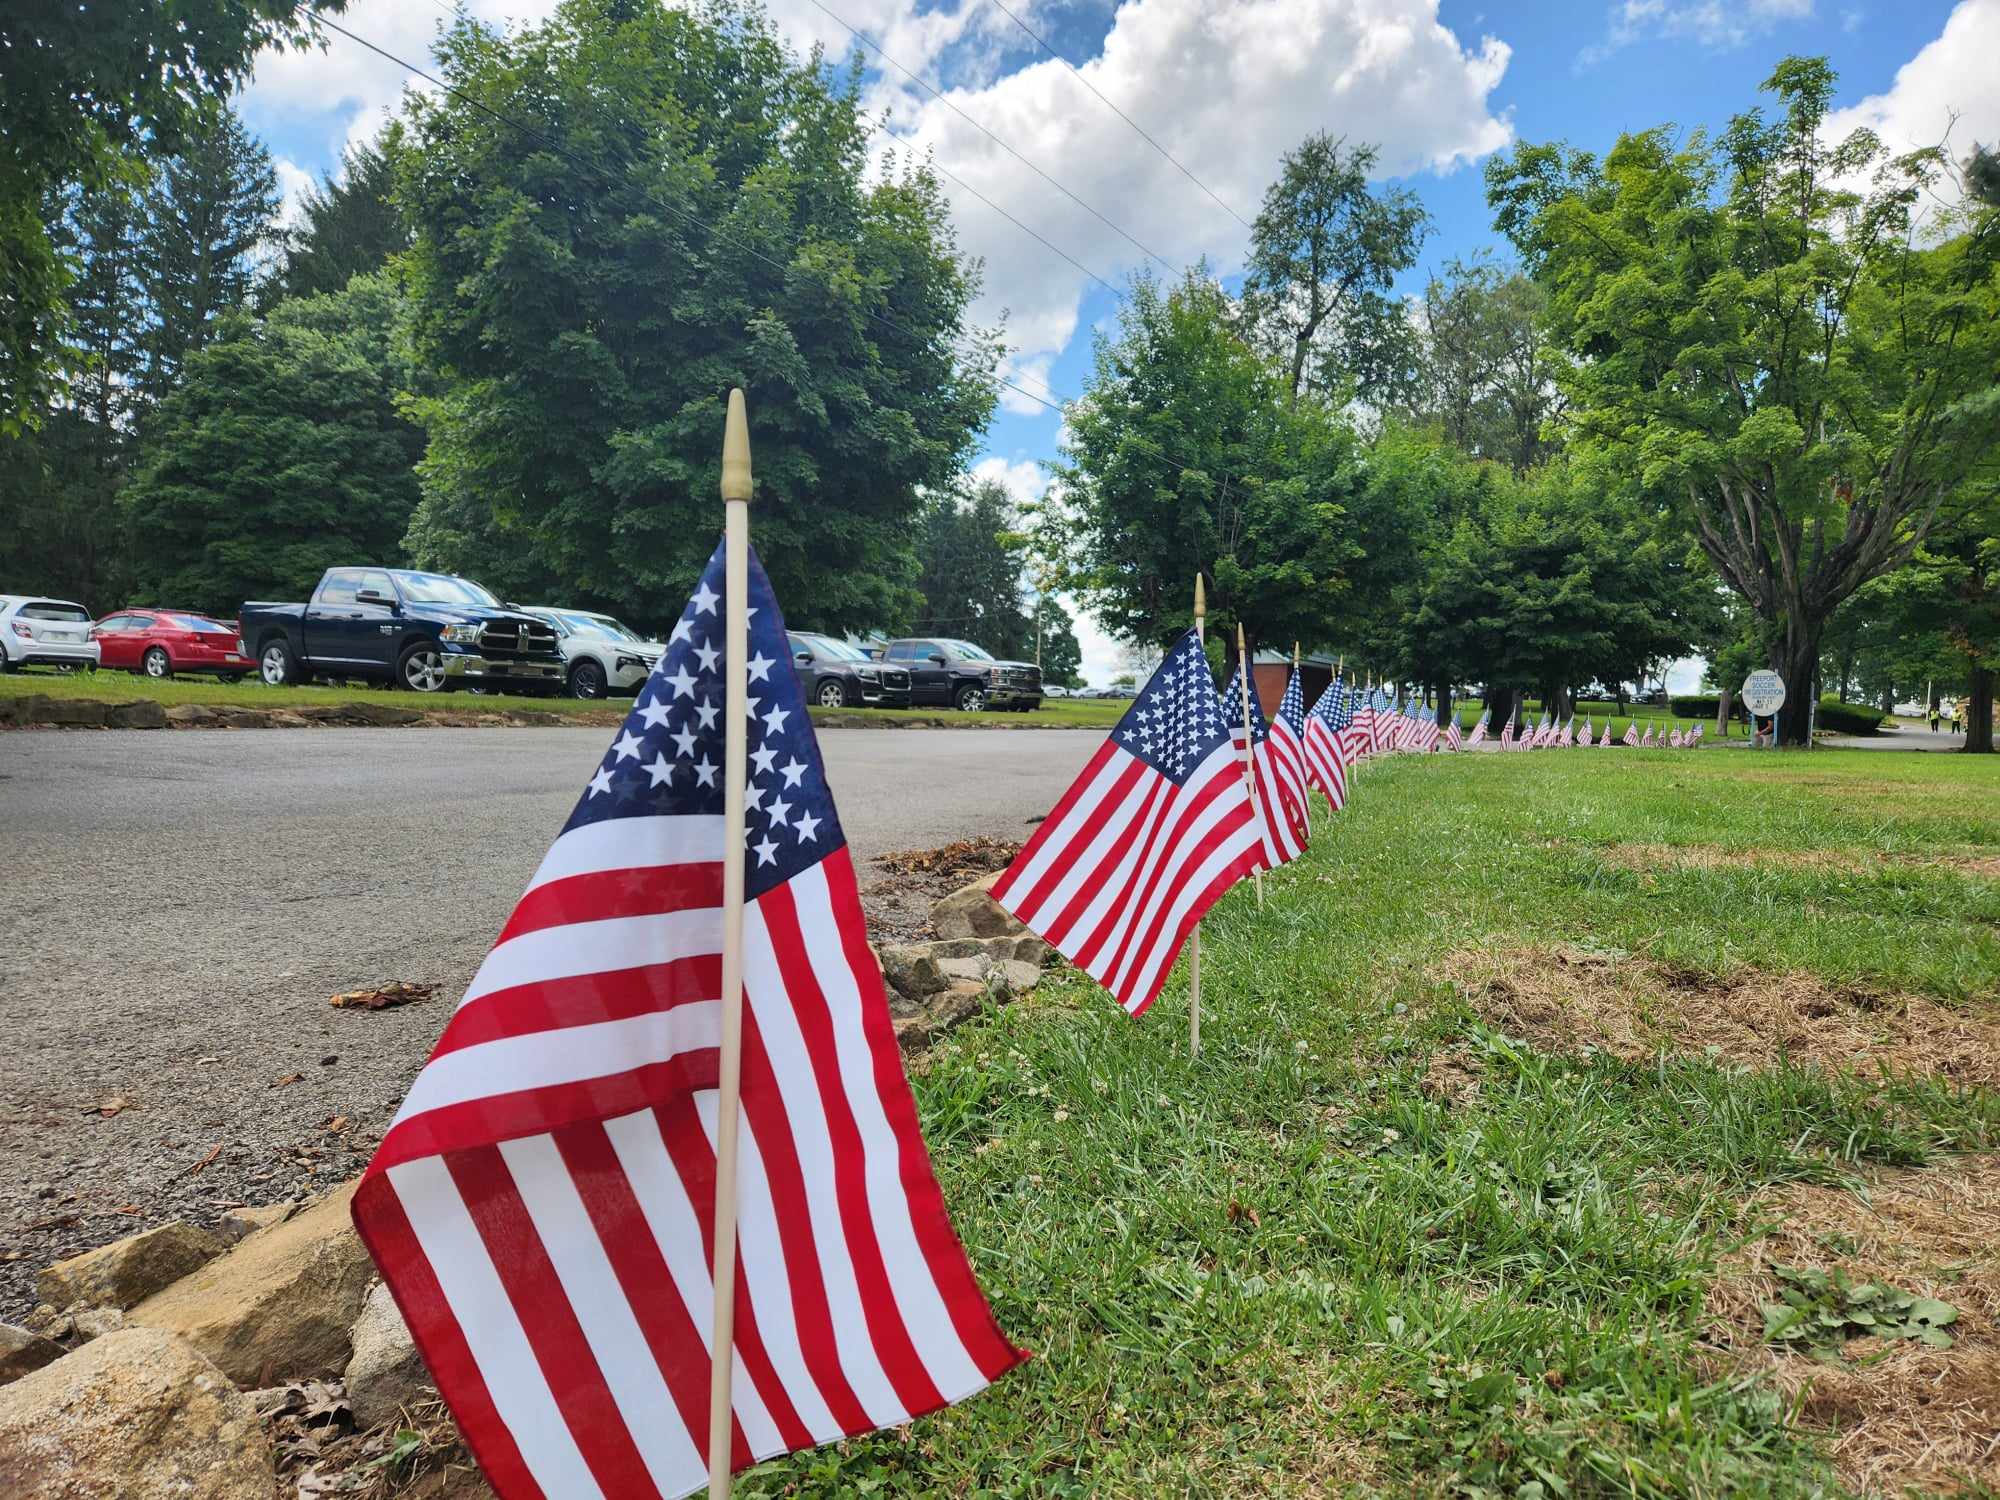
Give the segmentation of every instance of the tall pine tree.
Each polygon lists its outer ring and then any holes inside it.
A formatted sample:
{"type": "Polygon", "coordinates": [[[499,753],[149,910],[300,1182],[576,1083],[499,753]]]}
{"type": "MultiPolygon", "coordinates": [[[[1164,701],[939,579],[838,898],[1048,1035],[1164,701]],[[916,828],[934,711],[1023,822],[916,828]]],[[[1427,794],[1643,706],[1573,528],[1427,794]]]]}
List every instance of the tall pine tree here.
{"type": "Polygon", "coordinates": [[[352,143],[343,152],[340,168],[307,192],[302,204],[303,224],[287,233],[287,255],[274,283],[283,296],[304,296],[339,292],[354,275],[379,271],[388,256],[409,246],[409,228],[393,200],[395,167],[393,157],[402,135],[401,123],[392,121],[373,142],[352,143]]]}

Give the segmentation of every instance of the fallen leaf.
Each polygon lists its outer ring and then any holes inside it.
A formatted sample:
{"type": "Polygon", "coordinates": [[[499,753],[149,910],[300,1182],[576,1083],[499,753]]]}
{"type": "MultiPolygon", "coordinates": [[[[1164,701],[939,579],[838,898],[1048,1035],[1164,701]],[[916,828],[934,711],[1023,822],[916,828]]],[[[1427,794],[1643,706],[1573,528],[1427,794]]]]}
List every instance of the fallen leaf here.
{"type": "Polygon", "coordinates": [[[1261,1219],[1254,1208],[1232,1199],[1228,1205],[1227,1218],[1230,1223],[1246,1221],[1254,1227],[1261,1227],[1261,1219]]]}
{"type": "Polygon", "coordinates": [[[138,1215],[143,1211],[138,1204],[116,1205],[114,1212],[124,1215],[138,1215]]]}
{"type": "Polygon", "coordinates": [[[209,1055],[197,1059],[197,1066],[217,1064],[222,1060],[219,1056],[209,1055]]]}
{"type": "Polygon", "coordinates": [[[29,1231],[72,1227],[80,1223],[80,1216],[75,1213],[67,1213],[30,1221],[23,1227],[29,1231]]]}
{"type": "Polygon", "coordinates": [[[434,991],[434,985],[402,981],[393,981],[373,988],[338,994],[331,997],[330,1005],[335,1008],[353,1008],[374,1011],[429,999],[434,991]]]}
{"type": "Polygon", "coordinates": [[[337,1133],[345,1129],[349,1123],[346,1115],[335,1115],[324,1122],[323,1127],[327,1133],[337,1133]]]}
{"type": "Polygon", "coordinates": [[[286,1087],[304,1080],[305,1074],[294,1072],[276,1080],[269,1086],[274,1089],[286,1087]]]}
{"type": "Polygon", "coordinates": [[[222,1145],[219,1141],[203,1158],[188,1169],[183,1175],[192,1176],[198,1174],[218,1158],[222,1145]]]}
{"type": "Polygon", "coordinates": [[[86,1114],[94,1113],[104,1118],[111,1118],[131,1107],[130,1101],[121,1096],[115,1096],[82,1112],[86,1114]]]}

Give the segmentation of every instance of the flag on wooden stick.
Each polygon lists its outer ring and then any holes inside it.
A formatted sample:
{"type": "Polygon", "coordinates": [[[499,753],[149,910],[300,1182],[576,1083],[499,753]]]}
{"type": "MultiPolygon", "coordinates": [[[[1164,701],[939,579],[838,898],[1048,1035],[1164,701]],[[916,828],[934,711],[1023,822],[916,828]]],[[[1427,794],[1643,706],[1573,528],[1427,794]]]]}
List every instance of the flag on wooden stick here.
{"type": "MultiPolygon", "coordinates": [[[[501,1499],[684,1496],[708,1482],[722,1062],[725,923],[725,546],[717,548],[659,663],[474,979],[372,1160],[354,1199],[354,1218],[472,1452],[501,1499]]],[[[876,962],[867,945],[855,878],[768,579],[747,555],[747,713],[738,1163],[728,1200],[733,1237],[727,1469],[897,1423],[972,1395],[1024,1358],[998,1328],[949,1223],[919,1129],[876,962]]]]}
{"type": "Polygon", "coordinates": [[[1295,766],[1278,755],[1271,726],[1266,723],[1254,692],[1245,690],[1241,661],[1222,692],[1222,702],[1229,713],[1232,745],[1240,760],[1246,757],[1244,719],[1249,721],[1250,748],[1247,756],[1255,782],[1255,806],[1261,837],[1261,857],[1266,867],[1274,869],[1296,858],[1305,848],[1308,829],[1307,789],[1295,766]]]}
{"type": "Polygon", "coordinates": [[[1351,700],[1337,673],[1331,685],[1321,694],[1306,719],[1304,742],[1309,781],[1325,795],[1333,811],[1339,811],[1347,800],[1349,771],[1372,730],[1360,726],[1360,712],[1350,713],[1351,700]]]}
{"type": "Polygon", "coordinates": [[[1230,739],[1230,716],[1218,696],[1198,634],[1192,628],[1183,634],[1090,762],[991,889],[992,898],[1106,988],[1134,1016],[1144,1011],[1157,996],[1185,939],[1211,904],[1259,863],[1259,837],[1237,749],[1230,739]]]}

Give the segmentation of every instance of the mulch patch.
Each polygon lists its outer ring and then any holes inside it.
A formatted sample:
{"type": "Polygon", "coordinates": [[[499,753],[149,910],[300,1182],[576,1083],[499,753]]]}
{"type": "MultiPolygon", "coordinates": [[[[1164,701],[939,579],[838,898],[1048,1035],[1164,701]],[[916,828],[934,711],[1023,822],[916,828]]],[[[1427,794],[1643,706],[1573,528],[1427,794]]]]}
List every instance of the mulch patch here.
{"type": "Polygon", "coordinates": [[[862,897],[871,937],[878,942],[918,942],[935,937],[929,914],[936,901],[985,875],[1005,868],[1019,851],[1020,843],[981,835],[930,849],[892,851],[871,861],[884,873],[863,885],[862,897]]]}

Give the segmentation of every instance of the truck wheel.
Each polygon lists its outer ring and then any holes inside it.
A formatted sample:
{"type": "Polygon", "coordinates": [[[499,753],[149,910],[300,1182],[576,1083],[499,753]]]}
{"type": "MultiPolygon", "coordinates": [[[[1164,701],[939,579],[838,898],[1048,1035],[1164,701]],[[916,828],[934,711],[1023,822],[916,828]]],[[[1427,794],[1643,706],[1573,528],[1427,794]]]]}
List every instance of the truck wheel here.
{"type": "Polygon", "coordinates": [[[973,712],[981,711],[985,706],[985,694],[983,688],[976,684],[967,683],[958,689],[954,700],[957,708],[962,711],[973,712]]]}
{"type": "Polygon", "coordinates": [[[269,642],[261,649],[259,660],[259,673],[263,682],[271,686],[301,685],[306,679],[306,675],[301,669],[286,643],[280,638],[269,642]]]}
{"type": "Polygon", "coordinates": [[[423,693],[435,693],[443,690],[448,681],[443,655],[436,646],[427,642],[419,642],[406,650],[399,659],[398,678],[402,686],[412,691],[423,693]]]}
{"type": "Polygon", "coordinates": [[[816,692],[816,698],[819,705],[828,709],[837,709],[847,706],[847,692],[841,681],[836,678],[828,678],[821,683],[816,692]]]}
{"type": "Polygon", "coordinates": [[[147,649],[142,659],[144,675],[154,679],[166,679],[172,676],[172,667],[168,653],[160,645],[147,649]]]}
{"type": "Polygon", "coordinates": [[[604,697],[606,689],[606,677],[602,666],[590,659],[583,659],[574,664],[568,673],[568,693],[575,699],[592,700],[604,697]]]}

